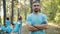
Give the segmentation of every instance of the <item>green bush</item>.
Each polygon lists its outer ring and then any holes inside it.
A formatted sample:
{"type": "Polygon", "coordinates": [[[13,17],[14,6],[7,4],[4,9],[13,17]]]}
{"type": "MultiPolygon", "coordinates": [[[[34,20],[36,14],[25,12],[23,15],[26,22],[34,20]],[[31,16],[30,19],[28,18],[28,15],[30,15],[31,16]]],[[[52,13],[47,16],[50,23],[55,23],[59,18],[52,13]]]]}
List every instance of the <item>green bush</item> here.
{"type": "Polygon", "coordinates": [[[56,13],[56,15],[55,19],[56,23],[59,23],[60,21],[60,13],[56,13]]]}
{"type": "Polygon", "coordinates": [[[0,24],[1,22],[1,15],[0,17],[0,24]]]}

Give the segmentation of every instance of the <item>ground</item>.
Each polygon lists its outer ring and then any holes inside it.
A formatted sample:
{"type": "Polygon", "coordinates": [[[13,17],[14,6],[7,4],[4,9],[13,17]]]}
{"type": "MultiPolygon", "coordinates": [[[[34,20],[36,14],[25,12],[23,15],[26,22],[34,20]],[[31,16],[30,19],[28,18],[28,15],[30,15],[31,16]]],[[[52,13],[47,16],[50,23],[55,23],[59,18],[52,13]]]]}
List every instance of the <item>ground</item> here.
{"type": "MultiPolygon", "coordinates": [[[[46,34],[60,34],[60,25],[53,23],[49,22],[48,25],[48,29],[46,30],[46,34]]],[[[25,22],[23,22],[22,27],[22,34],[29,34],[29,31],[27,30],[27,26],[25,22]]],[[[11,34],[13,34],[12,32],[11,34]]]]}
{"type": "MultiPolygon", "coordinates": [[[[60,34],[60,26],[57,24],[52,23],[48,23],[48,29],[46,30],[46,34],[60,34]]],[[[29,30],[28,32],[26,23],[23,23],[22,34],[29,34],[29,30]]]]}

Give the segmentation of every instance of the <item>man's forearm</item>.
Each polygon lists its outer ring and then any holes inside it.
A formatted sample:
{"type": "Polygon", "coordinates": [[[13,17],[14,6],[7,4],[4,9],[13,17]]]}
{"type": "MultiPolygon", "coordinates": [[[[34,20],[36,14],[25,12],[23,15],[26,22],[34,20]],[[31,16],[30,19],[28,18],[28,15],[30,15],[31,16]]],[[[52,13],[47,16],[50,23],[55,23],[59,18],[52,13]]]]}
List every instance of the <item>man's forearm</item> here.
{"type": "Polygon", "coordinates": [[[39,29],[47,29],[48,24],[47,26],[47,24],[42,24],[41,25],[37,25],[33,26],[39,29]]]}
{"type": "Polygon", "coordinates": [[[34,31],[39,30],[33,26],[29,26],[28,29],[30,31],[34,31]]]}

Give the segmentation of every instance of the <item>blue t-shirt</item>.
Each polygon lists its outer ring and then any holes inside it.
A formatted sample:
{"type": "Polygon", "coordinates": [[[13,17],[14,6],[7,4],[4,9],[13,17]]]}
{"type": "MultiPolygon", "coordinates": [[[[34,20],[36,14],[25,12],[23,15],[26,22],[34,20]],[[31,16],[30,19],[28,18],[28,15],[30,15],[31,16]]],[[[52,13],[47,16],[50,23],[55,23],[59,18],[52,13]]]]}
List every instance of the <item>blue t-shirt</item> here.
{"type": "MultiPolygon", "coordinates": [[[[36,25],[45,24],[47,23],[47,20],[46,15],[41,13],[37,14],[31,13],[33,14],[28,15],[27,18],[27,24],[31,24],[32,26],[36,25]]],[[[42,30],[32,31],[31,30],[30,34],[45,34],[45,32],[42,28],[42,30]]]]}
{"type": "Polygon", "coordinates": [[[12,31],[12,27],[9,25],[6,27],[5,28],[6,32],[10,33],[12,31]]]}
{"type": "Polygon", "coordinates": [[[19,30],[22,26],[22,20],[18,20],[16,24],[15,22],[14,30],[12,31],[17,32],[19,31],[19,30]]]}
{"type": "Polygon", "coordinates": [[[9,26],[11,24],[10,20],[6,20],[6,24],[5,22],[6,26],[9,26]]]}

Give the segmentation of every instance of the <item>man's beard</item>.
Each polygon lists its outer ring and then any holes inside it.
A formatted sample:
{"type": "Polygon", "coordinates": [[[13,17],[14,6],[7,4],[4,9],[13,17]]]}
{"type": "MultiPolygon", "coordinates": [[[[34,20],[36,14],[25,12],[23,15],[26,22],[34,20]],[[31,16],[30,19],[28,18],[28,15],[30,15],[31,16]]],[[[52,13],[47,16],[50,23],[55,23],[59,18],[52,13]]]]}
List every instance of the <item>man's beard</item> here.
{"type": "Polygon", "coordinates": [[[34,11],[36,13],[39,11],[34,11]]]}
{"type": "Polygon", "coordinates": [[[36,8],[34,11],[35,13],[39,12],[39,9],[36,8]]]}

